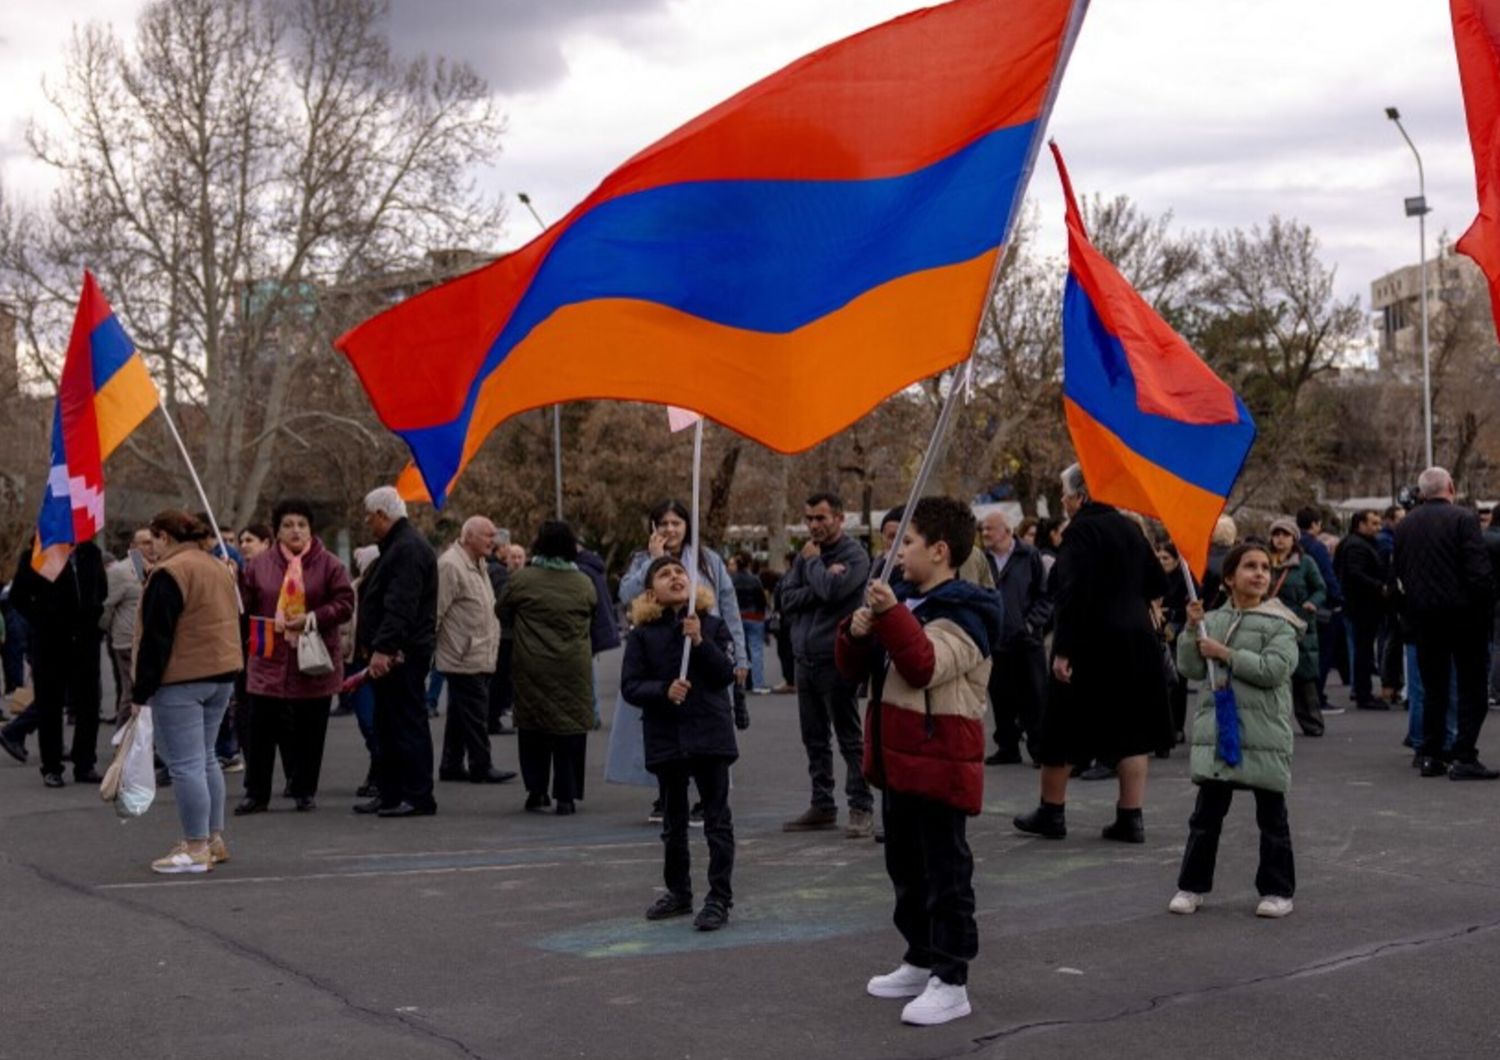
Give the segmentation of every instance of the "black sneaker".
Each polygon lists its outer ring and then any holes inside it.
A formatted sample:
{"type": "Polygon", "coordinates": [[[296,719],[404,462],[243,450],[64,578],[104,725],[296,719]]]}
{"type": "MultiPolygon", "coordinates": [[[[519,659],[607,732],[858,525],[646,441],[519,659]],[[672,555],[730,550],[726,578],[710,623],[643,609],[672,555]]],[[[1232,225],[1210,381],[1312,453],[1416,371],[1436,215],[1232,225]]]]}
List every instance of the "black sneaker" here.
{"type": "Polygon", "coordinates": [[[61,788],[65,786],[65,782],[61,773],[45,773],[42,777],[44,785],[49,788],[61,788]]]}
{"type": "Polygon", "coordinates": [[[691,807],[688,822],[691,827],[696,827],[701,828],[704,824],[703,808],[701,802],[695,804],[691,807]]]}
{"type": "Polygon", "coordinates": [[[692,896],[685,896],[668,893],[661,896],[648,908],[645,915],[648,920],[656,921],[691,914],[693,910],[692,896]]]}
{"type": "Polygon", "coordinates": [[[234,807],[233,816],[243,816],[266,812],[268,808],[267,803],[258,800],[252,796],[246,796],[234,807]]]}
{"type": "Polygon", "coordinates": [[[538,812],[552,806],[552,802],[550,798],[547,794],[539,792],[532,792],[528,794],[525,804],[525,811],[538,812]]]}
{"type": "Polygon", "coordinates": [[[663,824],[664,816],[662,801],[658,799],[653,802],[646,818],[648,824],[663,824]]]}
{"type": "Polygon", "coordinates": [[[1451,765],[1448,771],[1448,775],[1451,780],[1493,780],[1500,779],[1500,772],[1486,767],[1476,759],[1470,762],[1456,762],[1451,765]]]}
{"type": "Polygon", "coordinates": [[[697,931],[715,931],[725,926],[729,918],[729,909],[724,903],[710,898],[705,904],[694,920],[693,925],[697,931]]]}
{"type": "Polygon", "coordinates": [[[1098,764],[1085,769],[1077,775],[1079,779],[1085,781],[1096,781],[1105,780],[1115,777],[1116,771],[1113,767],[1103,764],[1098,764]]]}

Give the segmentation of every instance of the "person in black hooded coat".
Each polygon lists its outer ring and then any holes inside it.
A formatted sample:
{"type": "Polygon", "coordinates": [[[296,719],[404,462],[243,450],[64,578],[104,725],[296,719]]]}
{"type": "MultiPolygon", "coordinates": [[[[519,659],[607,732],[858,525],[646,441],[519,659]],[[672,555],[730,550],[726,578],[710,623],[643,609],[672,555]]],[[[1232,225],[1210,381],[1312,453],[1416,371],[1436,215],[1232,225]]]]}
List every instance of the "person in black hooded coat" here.
{"type": "Polygon", "coordinates": [[[632,604],[633,629],[626,642],[621,681],[623,697],[642,710],[645,767],[660,779],[664,798],[664,880],[668,892],[647,910],[648,919],[659,920],[693,911],[688,836],[689,809],[688,783],[693,780],[701,800],[705,837],[709,847],[709,896],[694,925],[701,930],[714,930],[726,923],[732,903],[731,876],[734,858],[732,818],[728,803],[729,767],[739,757],[730,687],[734,680],[734,645],[727,623],[711,613],[713,594],[700,585],[694,613],[685,616],[690,577],[678,559],[665,555],[653,560],[646,573],[646,590],[632,604]],[[685,638],[693,640],[686,681],[678,679],[685,638]]]}

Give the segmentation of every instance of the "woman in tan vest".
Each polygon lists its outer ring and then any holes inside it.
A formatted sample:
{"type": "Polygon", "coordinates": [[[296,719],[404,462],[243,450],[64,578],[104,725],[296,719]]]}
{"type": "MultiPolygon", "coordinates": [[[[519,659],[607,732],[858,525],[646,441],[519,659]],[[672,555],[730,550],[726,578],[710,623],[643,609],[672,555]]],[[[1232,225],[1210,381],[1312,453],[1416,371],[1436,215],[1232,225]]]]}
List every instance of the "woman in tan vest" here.
{"type": "Polygon", "coordinates": [[[133,703],[152,706],[157,750],[171,773],[184,840],[150,867],[162,874],[205,873],[229,857],[222,835],[225,798],[224,780],[214,747],[236,676],[242,666],[235,578],[232,568],[203,550],[211,531],[198,519],[183,511],[167,510],[150,522],[156,561],[144,587],[136,629],[133,703]]]}

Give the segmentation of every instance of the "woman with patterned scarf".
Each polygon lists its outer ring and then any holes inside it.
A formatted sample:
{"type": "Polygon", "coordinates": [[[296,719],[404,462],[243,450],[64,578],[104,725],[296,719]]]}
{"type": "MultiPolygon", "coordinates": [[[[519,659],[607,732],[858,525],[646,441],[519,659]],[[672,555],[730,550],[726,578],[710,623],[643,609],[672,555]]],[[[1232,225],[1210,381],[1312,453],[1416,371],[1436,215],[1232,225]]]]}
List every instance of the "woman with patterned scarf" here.
{"type": "Polygon", "coordinates": [[[277,745],[281,746],[295,808],[303,812],[314,810],[332,695],[339,690],[343,674],[338,630],[353,615],[354,593],[344,565],[314,536],[314,521],[310,506],[301,500],[284,500],[272,511],[276,543],[247,563],[241,574],[241,590],[249,623],[247,690],[250,713],[244,797],[234,811],[237,816],[258,813],[268,809],[277,745]],[[334,667],[321,677],[302,674],[298,664],[298,639],[303,636],[321,636],[334,667]]]}
{"type": "Polygon", "coordinates": [[[527,793],[526,810],[539,811],[556,802],[556,814],[572,814],[583,794],[587,734],[593,729],[592,655],[590,630],[598,596],[592,580],[577,568],[578,542],[565,522],[544,522],[533,547],[531,564],[511,575],[498,602],[502,626],[514,629],[514,713],[521,770],[527,793]]]}

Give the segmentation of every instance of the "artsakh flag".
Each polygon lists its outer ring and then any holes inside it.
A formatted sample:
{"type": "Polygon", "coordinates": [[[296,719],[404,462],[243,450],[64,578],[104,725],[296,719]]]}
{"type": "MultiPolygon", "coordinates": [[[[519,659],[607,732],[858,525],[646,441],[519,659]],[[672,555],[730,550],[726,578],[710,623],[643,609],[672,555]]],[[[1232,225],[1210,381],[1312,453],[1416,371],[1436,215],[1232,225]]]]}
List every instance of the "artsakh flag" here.
{"type": "Polygon", "coordinates": [[[1203,576],[1212,532],[1254,441],[1257,428],[1241,400],[1089,242],[1060,151],[1053,149],[1065,196],[1070,268],[1064,299],[1064,403],[1068,428],[1093,499],[1160,519],[1195,575],[1203,576]]]}
{"type": "Polygon", "coordinates": [[[416,462],[401,491],[442,503],[452,483],[496,425],[518,412],[574,399],[618,399],[685,405],[780,452],[801,451],[838,432],[891,394],[968,357],[1086,0],[956,0],[898,18],[815,52],[720,104],[627,161],[566,217],[527,246],[472,273],[430,290],[361,324],[336,341],[359,375],[381,420],[406,441],[416,462]]]}
{"type": "Polygon", "coordinates": [[[1464,102],[1474,162],[1479,213],[1472,225],[1458,241],[1455,248],[1477,262],[1488,280],[1493,314],[1500,335],[1500,0],[1451,0],[1451,14],[1464,102]]]}
{"type": "Polygon", "coordinates": [[[86,271],[58,390],[51,439],[51,462],[33,553],[33,567],[46,578],[55,579],[76,543],[94,538],[104,526],[104,483],[101,464],[159,404],[159,395],[142,360],[90,274],[86,271]]]}

